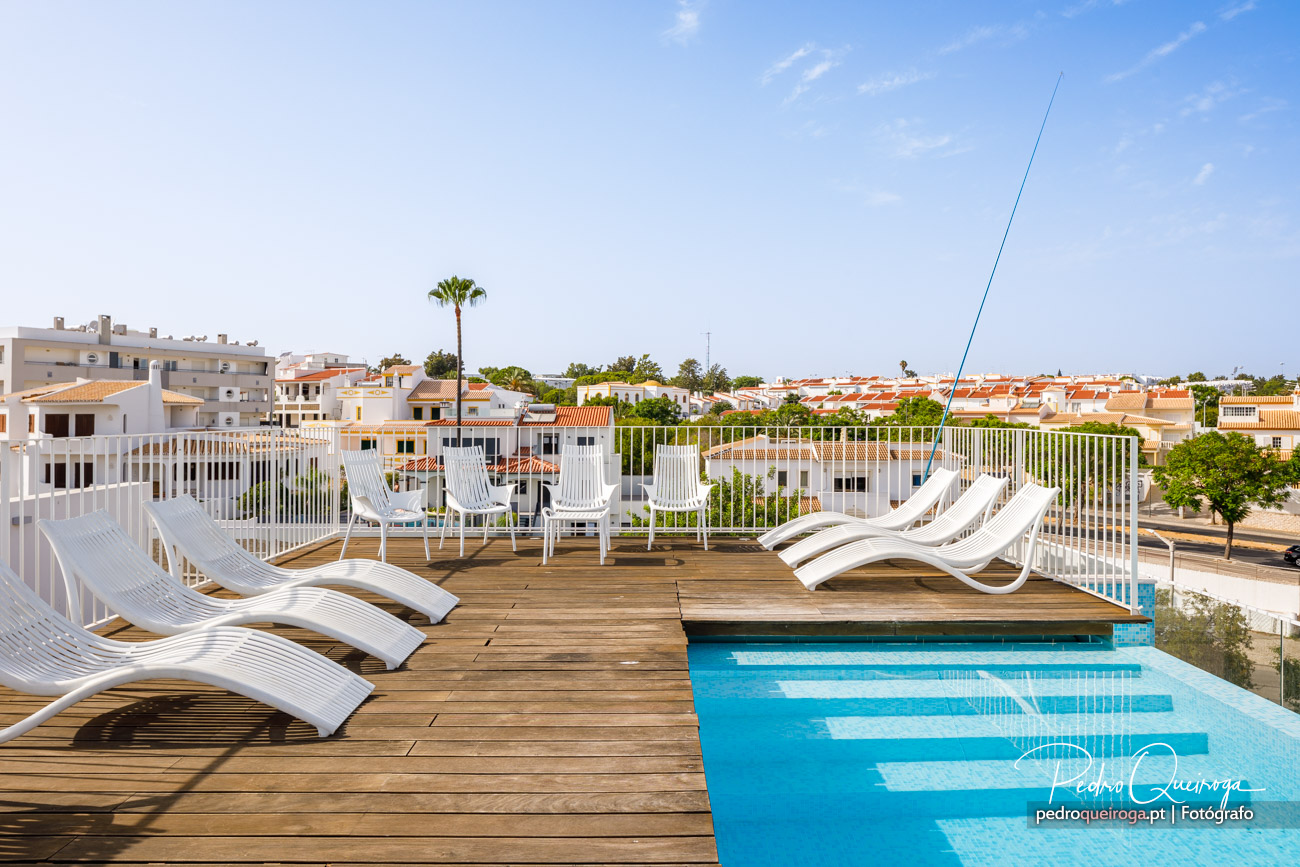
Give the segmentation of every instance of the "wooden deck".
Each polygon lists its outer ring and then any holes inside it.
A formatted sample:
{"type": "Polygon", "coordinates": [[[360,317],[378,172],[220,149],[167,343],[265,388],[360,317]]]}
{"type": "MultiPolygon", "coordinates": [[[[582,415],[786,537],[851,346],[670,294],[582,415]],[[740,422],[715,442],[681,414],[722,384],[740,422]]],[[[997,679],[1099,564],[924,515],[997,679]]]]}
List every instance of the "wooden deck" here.
{"type": "MultiPolygon", "coordinates": [[[[695,543],[670,538],[650,552],[634,540],[617,540],[610,564],[600,567],[592,544],[565,541],[552,565],[542,568],[536,542],[471,544],[463,561],[437,554],[427,563],[417,540],[390,542],[390,560],[427,576],[463,600],[442,625],[423,627],[431,638],[401,669],[387,673],[380,662],[308,632],[279,630],[362,673],[377,685],[373,695],[334,737],[320,741],[311,727],[235,695],[191,684],[160,681],[111,691],[80,704],[29,734],[0,747],[0,862],[241,864],[708,864],[717,862],[686,659],[687,631],[768,634],[800,629],[830,633],[1108,633],[1111,623],[1133,621],[1127,611],[1046,579],[1035,579],[1009,598],[987,596],[904,564],[884,564],[808,594],[773,555],[743,542],[719,540],[706,555],[695,543]]],[[[15,722],[45,702],[0,689],[0,725],[15,722]]],[[[288,565],[309,565],[338,556],[336,542],[293,559],[288,565]]],[[[374,540],[353,541],[351,554],[374,554],[374,540]]],[[[114,633],[131,640],[147,636],[132,627],[114,633]]]]}

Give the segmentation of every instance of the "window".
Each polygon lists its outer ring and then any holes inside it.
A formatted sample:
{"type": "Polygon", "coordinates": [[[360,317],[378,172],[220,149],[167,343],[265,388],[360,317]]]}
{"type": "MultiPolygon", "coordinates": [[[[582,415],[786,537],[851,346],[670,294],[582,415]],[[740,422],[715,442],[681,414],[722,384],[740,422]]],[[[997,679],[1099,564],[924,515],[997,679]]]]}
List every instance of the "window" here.
{"type": "Polygon", "coordinates": [[[782,470],[777,472],[777,486],[784,487],[788,485],[788,471],[782,470]]]}
{"type": "Polygon", "coordinates": [[[542,454],[555,454],[557,451],[557,443],[558,435],[553,433],[542,434],[542,454]]]}
{"type": "Polygon", "coordinates": [[[69,417],[66,413],[58,414],[51,414],[47,413],[44,417],[43,431],[47,434],[56,438],[65,438],[69,436],[69,417]]]}
{"type": "Polygon", "coordinates": [[[1271,447],[1275,449],[1282,449],[1283,440],[1281,436],[1273,436],[1271,439],[1271,447]]]}
{"type": "Polygon", "coordinates": [[[478,407],[472,407],[474,406],[466,408],[466,416],[478,416],[478,407]]]}
{"type": "Polygon", "coordinates": [[[79,413],[75,415],[75,436],[80,437],[89,436],[93,436],[95,431],[95,417],[93,413],[79,413]]]}
{"type": "Polygon", "coordinates": [[[0,414],[0,433],[6,432],[7,428],[7,414],[0,414]]]}
{"type": "Polygon", "coordinates": [[[1220,415],[1227,417],[1252,417],[1256,415],[1256,406],[1250,406],[1228,405],[1220,407],[1220,415]]]}
{"type": "Polygon", "coordinates": [[[799,487],[806,490],[809,486],[809,470],[801,470],[799,474],[799,487]]]}
{"type": "Polygon", "coordinates": [[[913,487],[920,487],[924,481],[922,480],[923,472],[915,472],[911,474],[911,483],[913,487]]]}
{"type": "Polygon", "coordinates": [[[363,438],[360,442],[360,450],[371,450],[375,448],[376,441],[371,438],[363,438]]]}
{"type": "Polygon", "coordinates": [[[358,406],[355,411],[355,418],[357,421],[361,421],[362,413],[362,409],[358,406]]]}
{"type": "MultiPolygon", "coordinates": [[[[461,443],[462,447],[478,446],[483,448],[485,457],[487,463],[495,463],[500,449],[500,444],[498,438],[468,437],[461,437],[461,443]]],[[[455,437],[443,437],[442,442],[443,448],[453,447],[455,443],[455,437]]]]}
{"type": "Polygon", "coordinates": [[[576,438],[578,446],[591,446],[595,445],[595,436],[579,436],[576,438]]]}
{"type": "Polygon", "coordinates": [[[423,420],[423,407],[414,407],[412,410],[412,416],[414,420],[423,420]]]}
{"type": "Polygon", "coordinates": [[[836,492],[866,492],[869,490],[868,483],[868,478],[864,476],[858,476],[854,477],[835,477],[833,484],[833,490],[836,492]]]}
{"type": "Polygon", "coordinates": [[[415,440],[398,440],[396,443],[397,454],[415,454],[415,440]]]}
{"type": "Polygon", "coordinates": [[[528,492],[528,479],[520,479],[517,484],[517,491],[520,496],[526,496],[528,492]]]}
{"type": "Polygon", "coordinates": [[[57,461],[52,464],[45,464],[45,484],[52,484],[54,488],[63,489],[68,487],[68,470],[70,465],[72,470],[72,488],[78,488],[83,487],[83,480],[85,486],[93,485],[93,464],[89,462],[69,464],[57,461]]]}

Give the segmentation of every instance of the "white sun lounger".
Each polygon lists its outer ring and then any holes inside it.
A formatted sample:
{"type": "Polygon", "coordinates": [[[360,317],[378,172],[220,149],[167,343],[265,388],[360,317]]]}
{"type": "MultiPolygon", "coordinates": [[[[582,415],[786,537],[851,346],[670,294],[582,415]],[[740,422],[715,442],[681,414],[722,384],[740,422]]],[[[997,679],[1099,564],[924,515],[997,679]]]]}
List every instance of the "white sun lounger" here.
{"type": "Polygon", "coordinates": [[[783,542],[801,534],[840,524],[860,523],[886,530],[902,530],[911,526],[944,498],[958,477],[955,471],[940,467],[901,505],[887,514],[874,518],[859,518],[839,512],[815,512],[792,519],[758,537],[759,544],[770,550],[783,542]]]}
{"type": "Polygon", "coordinates": [[[458,598],[437,585],[403,569],[376,560],[354,559],[333,562],[307,569],[289,569],[275,566],[255,556],[223,531],[196,500],[187,494],[143,505],[159,530],[172,576],[180,581],[182,558],[187,559],[215,583],[244,596],[256,596],[287,587],[322,586],[341,586],[370,592],[396,601],[438,622],[459,602],[458,598]]]}
{"type": "Polygon", "coordinates": [[[315,726],[322,737],[332,734],[371,692],[374,685],[330,660],[281,636],[235,627],[220,627],[151,641],[123,642],[99,636],[76,624],[44,602],[6,565],[0,562],[0,684],[26,694],[59,697],[31,715],[0,730],[0,743],[19,736],[87,697],[123,684],[158,678],[181,679],[212,685],[257,700],[315,726]]]}
{"type": "Polygon", "coordinates": [[[399,666],[424,640],[424,633],[370,603],[332,590],[306,587],[282,588],[250,599],[228,600],[205,595],[174,580],[137,547],[123,529],[101,510],[75,518],[60,520],[41,519],[37,524],[51,543],[60,566],[75,615],[80,595],[75,579],[79,579],[101,601],[131,623],[158,634],[175,635],[213,627],[272,622],[308,629],[349,644],[383,660],[389,669],[399,666]]]}
{"type": "Polygon", "coordinates": [[[939,547],[928,547],[897,538],[874,538],[844,545],[796,570],[795,575],[809,590],[842,573],[869,563],[892,559],[914,560],[932,566],[983,592],[994,594],[1006,594],[1016,591],[1024,584],[1030,572],[1035,548],[1046,512],[1060,490],[1027,482],[1008,503],[972,535],[939,547]],[[1027,533],[1029,538],[1021,572],[1015,580],[1003,586],[986,585],[970,577],[1024,538],[1027,533]]]}
{"type": "Polygon", "coordinates": [[[864,523],[850,523],[828,528],[803,539],[779,553],[780,559],[792,567],[847,543],[870,538],[896,538],[932,547],[950,542],[974,524],[987,519],[996,501],[1009,480],[983,474],[948,508],[932,521],[903,531],[886,530],[864,523]]]}

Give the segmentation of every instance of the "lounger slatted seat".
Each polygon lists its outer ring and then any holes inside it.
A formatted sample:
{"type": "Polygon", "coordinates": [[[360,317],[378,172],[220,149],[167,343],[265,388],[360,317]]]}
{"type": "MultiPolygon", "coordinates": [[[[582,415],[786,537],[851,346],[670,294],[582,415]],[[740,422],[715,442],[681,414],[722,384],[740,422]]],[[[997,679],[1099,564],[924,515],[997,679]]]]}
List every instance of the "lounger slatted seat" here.
{"type": "MultiPolygon", "coordinates": [[[[510,504],[517,485],[513,483],[499,486],[490,483],[483,446],[445,447],[442,454],[446,487],[447,512],[458,515],[460,534],[460,556],[464,558],[466,517],[470,515],[484,515],[484,544],[487,540],[490,522],[486,519],[497,516],[507,516],[513,550],[517,551],[514,516],[510,504]]],[[[448,522],[445,517],[442,522],[439,550],[443,548],[448,522]]]]}
{"type": "Polygon", "coordinates": [[[704,551],[708,550],[707,506],[709,497],[716,484],[702,482],[700,477],[698,445],[675,446],[657,445],[655,450],[652,483],[642,485],[647,495],[650,516],[648,550],[653,546],[656,512],[685,513],[694,512],[697,516],[696,536],[703,541],[704,551]]]}
{"type": "Polygon", "coordinates": [[[426,489],[420,488],[402,493],[392,491],[385,479],[378,450],[342,450],[341,455],[347,480],[351,514],[338,559],[343,561],[354,524],[360,518],[380,525],[380,561],[386,561],[386,544],[389,525],[421,524],[423,531],[425,558],[429,559],[428,518],[426,507],[426,489]]]}
{"type": "Polygon", "coordinates": [[[842,524],[860,523],[886,530],[903,530],[917,522],[947,495],[957,479],[957,472],[940,466],[904,503],[887,514],[873,518],[861,518],[838,512],[816,512],[800,516],[790,520],[758,537],[759,544],[770,550],[791,538],[826,527],[842,524]]]}
{"type": "Polygon", "coordinates": [[[103,637],[82,628],[44,602],[6,565],[0,562],[0,684],[26,694],[59,697],[40,710],[0,730],[0,743],[18,737],[87,697],[123,684],[159,678],[182,679],[215,686],[259,701],[313,725],[322,737],[332,734],[371,692],[374,685],[334,662],[281,636],[237,627],[218,627],[157,640],[127,643],[103,637]]]}
{"type": "Polygon", "coordinates": [[[873,538],[843,545],[796,570],[795,575],[809,590],[845,572],[873,562],[894,559],[918,561],[943,571],[975,589],[992,594],[1007,594],[1017,591],[1027,580],[1046,511],[1059,493],[1060,488],[1048,488],[1028,482],[990,519],[970,536],[938,547],[928,547],[897,538],[873,538]],[[993,560],[1024,539],[1027,533],[1028,541],[1020,574],[1009,584],[998,586],[986,585],[970,577],[984,568],[993,560]]]}
{"type": "Polygon", "coordinates": [[[173,578],[181,579],[182,558],[186,559],[217,584],[244,596],[258,596],[286,587],[320,586],[349,587],[389,598],[425,615],[434,623],[439,622],[460,600],[437,585],[401,568],[375,560],[349,559],[307,569],[288,569],[272,565],[255,556],[223,531],[196,500],[187,494],[143,505],[160,532],[173,578]]]}
{"type": "Polygon", "coordinates": [[[950,542],[977,522],[987,519],[996,501],[1009,480],[984,474],[979,477],[956,501],[933,521],[903,531],[892,531],[861,523],[843,524],[820,531],[780,552],[779,556],[788,565],[794,567],[805,561],[821,555],[841,545],[864,539],[880,537],[897,538],[927,546],[936,546],[950,542]]]}
{"type": "Polygon", "coordinates": [[[158,634],[173,635],[214,627],[269,622],[309,629],[362,650],[384,661],[389,670],[398,666],[424,641],[424,633],[370,603],[332,590],[309,587],[282,588],[248,599],[228,600],[205,595],[178,582],[155,564],[103,510],[75,518],[60,520],[43,519],[37,523],[53,547],[68,590],[69,600],[80,599],[76,578],[112,610],[133,624],[158,634]]]}

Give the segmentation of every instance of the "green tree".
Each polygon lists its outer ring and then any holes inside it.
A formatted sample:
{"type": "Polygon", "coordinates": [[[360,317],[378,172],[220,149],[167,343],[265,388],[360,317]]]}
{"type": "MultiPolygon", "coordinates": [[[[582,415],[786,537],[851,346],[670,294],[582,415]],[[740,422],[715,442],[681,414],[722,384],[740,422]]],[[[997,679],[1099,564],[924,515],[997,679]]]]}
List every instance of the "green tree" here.
{"type": "Polygon", "coordinates": [[[713,364],[704,374],[702,386],[702,391],[706,394],[712,394],[717,391],[729,391],[732,384],[725,369],[719,364],[713,364]]]}
{"type": "Polygon", "coordinates": [[[656,425],[676,425],[680,420],[678,404],[665,395],[657,398],[648,398],[633,405],[632,415],[656,425]]]}
{"type": "Polygon", "coordinates": [[[424,363],[425,375],[432,379],[446,379],[455,373],[457,358],[455,354],[438,350],[434,350],[428,354],[424,363]]]}
{"type": "Polygon", "coordinates": [[[1216,431],[1183,441],[1170,450],[1165,466],[1155,467],[1155,481],[1164,488],[1164,501],[1172,507],[1188,507],[1197,512],[1204,506],[1224,520],[1227,530],[1224,557],[1231,560],[1234,526],[1249,515],[1253,507],[1271,507],[1279,505],[1290,496],[1289,486],[1297,479],[1297,469],[1300,465],[1295,456],[1288,462],[1279,461],[1274,453],[1256,444],[1253,440],[1236,433],[1223,434],[1216,431]]]}
{"type": "Polygon", "coordinates": [[[457,337],[456,370],[457,374],[456,409],[456,442],[459,447],[461,440],[463,372],[462,308],[476,306],[486,300],[486,291],[475,283],[474,279],[462,278],[454,275],[441,281],[428,293],[428,297],[441,307],[452,307],[455,313],[457,337]]]}
{"type": "Polygon", "coordinates": [[[630,375],[635,370],[637,359],[634,355],[618,357],[615,361],[606,368],[607,373],[617,374],[624,376],[630,375]]]}
{"type": "Polygon", "coordinates": [[[483,367],[478,370],[489,382],[502,388],[523,393],[536,394],[538,386],[529,370],[516,365],[499,368],[493,367],[483,367]]]}
{"type": "Polygon", "coordinates": [[[680,363],[678,372],[672,381],[673,385],[687,390],[692,393],[699,391],[703,385],[703,373],[700,363],[695,358],[687,358],[680,363]]]}
{"type": "Polygon", "coordinates": [[[564,373],[564,377],[576,379],[580,377],[596,374],[600,372],[599,366],[593,367],[583,363],[570,363],[564,373]]]}
{"type": "Polygon", "coordinates": [[[642,354],[634,366],[629,382],[634,383],[639,383],[651,380],[662,382],[665,377],[664,373],[660,365],[652,360],[649,354],[642,354]]]}
{"type": "Polygon", "coordinates": [[[771,414],[776,424],[788,426],[805,426],[809,424],[813,416],[812,411],[805,405],[797,401],[792,403],[784,403],[771,414]]]}
{"type": "Polygon", "coordinates": [[[719,400],[714,403],[710,409],[710,413],[716,415],[720,415],[725,412],[731,411],[735,408],[729,401],[723,400],[719,400]]]}
{"type": "Polygon", "coordinates": [[[1196,593],[1183,593],[1183,605],[1175,605],[1171,591],[1158,589],[1156,594],[1155,625],[1155,644],[1157,648],[1245,689],[1253,688],[1252,665],[1247,651],[1252,647],[1253,641],[1248,622],[1240,608],[1196,593]]]}
{"type": "Polygon", "coordinates": [[[540,395],[539,398],[539,403],[559,405],[563,404],[565,393],[561,390],[552,388],[540,395]]]}
{"type": "Polygon", "coordinates": [[[376,372],[381,372],[394,366],[411,364],[410,360],[399,354],[394,354],[381,359],[376,372]]]}
{"type": "Polygon", "coordinates": [[[901,374],[906,377],[906,373],[908,366],[908,362],[905,360],[900,360],[899,365],[901,374]]]}
{"type": "Polygon", "coordinates": [[[762,378],[758,376],[750,376],[746,375],[733,378],[732,385],[732,389],[751,388],[756,387],[762,384],[762,378]]]}
{"type": "Polygon", "coordinates": [[[1189,379],[1188,387],[1193,397],[1195,407],[1198,409],[1197,420],[1203,420],[1203,426],[1211,428],[1217,426],[1220,401],[1222,393],[1219,389],[1213,386],[1195,384],[1189,379]]]}
{"type": "Polygon", "coordinates": [[[943,405],[927,397],[921,396],[914,396],[901,400],[893,413],[878,420],[877,424],[888,426],[938,426],[942,420],[944,409],[943,405]]]}
{"type": "Polygon", "coordinates": [[[1207,382],[1207,377],[1202,371],[1197,371],[1189,374],[1187,378],[1187,382],[1207,382]]]}

